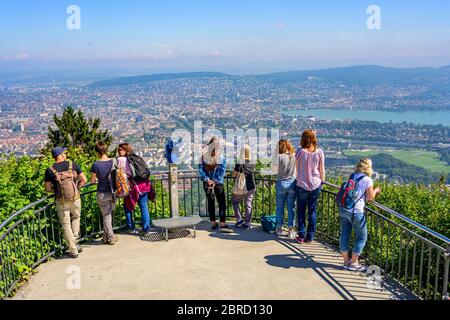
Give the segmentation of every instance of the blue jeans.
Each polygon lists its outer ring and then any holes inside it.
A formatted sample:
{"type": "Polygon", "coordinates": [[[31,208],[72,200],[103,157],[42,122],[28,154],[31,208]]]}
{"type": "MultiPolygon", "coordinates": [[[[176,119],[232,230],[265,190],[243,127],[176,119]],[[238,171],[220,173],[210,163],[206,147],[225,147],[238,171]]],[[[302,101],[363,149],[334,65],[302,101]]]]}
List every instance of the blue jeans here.
{"type": "Polygon", "coordinates": [[[297,212],[298,230],[298,234],[300,238],[305,238],[313,240],[316,228],[316,203],[320,193],[322,187],[321,186],[313,191],[309,191],[297,186],[297,212]],[[306,208],[308,208],[308,226],[306,231],[306,208]]]}
{"type": "MultiPolygon", "coordinates": [[[[141,212],[142,222],[142,230],[143,232],[147,232],[150,228],[151,221],[149,212],[148,207],[148,193],[145,193],[141,194],[138,200],[138,204],[141,212]]],[[[128,211],[126,207],[124,207],[126,218],[126,222],[130,230],[134,230],[135,228],[135,224],[133,220],[133,212],[129,211],[128,211]]]]}
{"type": "Polygon", "coordinates": [[[276,183],[276,206],[277,228],[284,226],[284,210],[287,202],[288,216],[288,227],[293,227],[295,212],[294,212],[296,193],[296,179],[292,179],[288,180],[278,180],[276,183]]]}
{"type": "Polygon", "coordinates": [[[352,228],[355,232],[355,236],[353,248],[352,253],[360,257],[362,251],[365,246],[367,239],[367,229],[366,218],[364,213],[355,212],[353,215],[351,212],[346,211],[341,208],[340,211],[340,233],[339,246],[341,252],[349,252],[349,247],[351,236],[352,228]]]}

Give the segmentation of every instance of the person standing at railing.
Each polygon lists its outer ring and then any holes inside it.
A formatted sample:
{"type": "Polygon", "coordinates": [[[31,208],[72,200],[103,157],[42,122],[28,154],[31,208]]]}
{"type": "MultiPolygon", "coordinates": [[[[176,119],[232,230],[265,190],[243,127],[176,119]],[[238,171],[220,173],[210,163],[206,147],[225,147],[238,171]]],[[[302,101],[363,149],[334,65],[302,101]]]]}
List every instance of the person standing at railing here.
{"type": "Polygon", "coordinates": [[[77,258],[78,254],[82,252],[82,248],[77,243],[79,237],[80,227],[81,201],[79,189],[86,184],[87,180],[79,165],[74,162],[67,160],[67,148],[55,147],[52,151],[52,155],[55,161],[53,165],[46,170],[45,175],[45,186],[46,192],[55,192],[55,205],[58,215],[59,220],[63,230],[63,235],[69,252],[69,256],[73,258],[77,258]]]}
{"type": "Polygon", "coordinates": [[[296,153],[297,183],[296,193],[297,195],[297,208],[298,236],[295,238],[298,243],[310,242],[314,239],[314,235],[316,230],[316,203],[320,193],[322,185],[325,180],[325,160],[323,151],[317,145],[317,138],[315,133],[312,129],[308,129],[303,132],[301,140],[301,146],[296,153]],[[306,230],[306,209],[308,209],[308,225],[306,230]]]}
{"type": "Polygon", "coordinates": [[[91,168],[91,183],[97,183],[97,194],[96,198],[102,214],[103,220],[103,243],[113,245],[118,241],[118,236],[114,234],[112,223],[113,214],[116,204],[116,199],[113,193],[113,188],[111,178],[111,172],[114,162],[107,154],[108,150],[108,146],[103,142],[97,142],[95,148],[99,160],[94,162],[91,168]]]}
{"type": "Polygon", "coordinates": [[[212,230],[217,230],[225,232],[232,232],[232,229],[225,223],[226,215],[226,198],[224,186],[224,180],[226,172],[226,158],[220,153],[220,141],[214,136],[207,144],[207,149],[201,159],[198,170],[201,181],[202,180],[207,199],[207,206],[212,230]],[[220,225],[216,223],[215,206],[215,202],[216,198],[219,206],[219,213],[220,225]]]}
{"type": "Polygon", "coordinates": [[[137,157],[133,152],[131,145],[127,143],[121,143],[118,148],[118,159],[117,157],[118,166],[124,169],[127,175],[130,186],[130,194],[124,198],[124,209],[126,217],[126,221],[130,234],[140,234],[136,229],[133,217],[133,214],[136,204],[138,204],[141,212],[142,227],[141,236],[149,236],[151,225],[151,221],[148,206],[149,193],[151,190],[151,184],[149,179],[133,179],[133,169],[129,158],[132,156],[137,157]]]}
{"type": "Polygon", "coordinates": [[[287,205],[288,215],[288,236],[291,238],[295,238],[296,234],[294,230],[295,206],[296,194],[296,173],[295,150],[291,143],[287,140],[281,139],[278,144],[278,150],[275,150],[272,164],[272,171],[277,173],[276,192],[276,215],[277,219],[276,232],[277,236],[281,236],[283,232],[285,206],[287,205]]]}
{"type": "MultiPolygon", "coordinates": [[[[240,174],[242,174],[245,182],[243,190],[237,190],[235,185],[234,192],[231,201],[236,217],[236,222],[235,226],[248,230],[251,228],[252,210],[252,203],[256,188],[255,175],[256,164],[251,163],[251,151],[249,146],[245,145],[243,149],[243,154],[241,157],[241,163],[236,163],[232,175],[236,178],[240,174]],[[244,201],[245,208],[245,221],[242,217],[240,205],[244,201]]],[[[235,184],[239,182],[235,180],[235,184]]]]}
{"type": "Polygon", "coordinates": [[[371,177],[373,173],[371,160],[367,158],[362,158],[358,163],[354,172],[348,179],[353,181],[350,187],[354,189],[351,197],[355,199],[352,204],[354,208],[348,209],[340,205],[340,234],[339,243],[340,251],[344,260],[344,269],[355,271],[364,272],[367,268],[359,263],[359,258],[363,249],[367,241],[367,230],[366,217],[364,213],[364,208],[367,201],[373,201],[380,192],[381,194],[381,188],[373,188],[373,181],[371,177]],[[353,229],[355,233],[354,245],[352,249],[351,260],[349,256],[351,235],[353,229]]]}

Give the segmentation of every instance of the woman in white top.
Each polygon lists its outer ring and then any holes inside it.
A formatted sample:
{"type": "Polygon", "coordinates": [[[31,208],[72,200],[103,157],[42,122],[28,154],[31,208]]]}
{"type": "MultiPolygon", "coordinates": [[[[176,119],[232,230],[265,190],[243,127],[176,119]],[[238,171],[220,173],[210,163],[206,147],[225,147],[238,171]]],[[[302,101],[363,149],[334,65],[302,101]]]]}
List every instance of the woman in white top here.
{"type": "Polygon", "coordinates": [[[293,226],[294,222],[295,212],[296,185],[295,150],[291,143],[287,140],[281,139],[278,145],[278,149],[274,158],[274,165],[271,169],[278,174],[276,185],[276,205],[277,227],[276,232],[278,236],[282,236],[282,228],[284,224],[285,208],[287,204],[288,216],[288,236],[295,239],[296,235],[293,226]]]}
{"type": "Polygon", "coordinates": [[[340,206],[340,251],[344,260],[344,269],[363,272],[367,269],[365,266],[359,264],[359,258],[367,240],[367,231],[366,218],[364,212],[366,201],[373,201],[377,195],[381,192],[381,188],[373,188],[373,180],[370,178],[373,173],[371,160],[367,158],[362,158],[357,165],[354,173],[349,177],[356,182],[356,203],[352,209],[346,209],[340,206]],[[355,233],[354,244],[352,250],[351,260],[349,254],[350,249],[349,246],[352,229],[355,233]]]}

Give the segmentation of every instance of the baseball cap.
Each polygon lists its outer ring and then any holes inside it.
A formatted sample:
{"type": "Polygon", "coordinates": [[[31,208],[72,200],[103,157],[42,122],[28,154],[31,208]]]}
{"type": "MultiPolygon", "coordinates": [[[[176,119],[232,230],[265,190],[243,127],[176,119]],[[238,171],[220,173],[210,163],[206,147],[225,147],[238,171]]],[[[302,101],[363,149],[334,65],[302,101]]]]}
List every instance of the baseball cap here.
{"type": "Polygon", "coordinates": [[[55,158],[59,156],[61,154],[67,150],[67,148],[60,147],[56,147],[52,150],[52,154],[53,158],[55,158]]]}

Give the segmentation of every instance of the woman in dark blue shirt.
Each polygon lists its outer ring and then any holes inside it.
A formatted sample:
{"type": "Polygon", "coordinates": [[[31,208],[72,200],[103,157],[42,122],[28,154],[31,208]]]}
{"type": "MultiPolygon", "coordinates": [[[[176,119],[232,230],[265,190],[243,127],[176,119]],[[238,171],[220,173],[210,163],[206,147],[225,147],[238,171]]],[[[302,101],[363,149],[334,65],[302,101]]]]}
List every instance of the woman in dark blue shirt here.
{"type": "Polygon", "coordinates": [[[114,234],[112,224],[112,218],[116,203],[116,200],[112,191],[112,183],[109,175],[113,165],[113,160],[107,157],[108,146],[102,142],[97,142],[95,149],[99,159],[99,160],[93,163],[91,170],[91,183],[97,183],[97,201],[102,213],[103,219],[103,243],[113,245],[118,241],[118,236],[114,234]]]}

